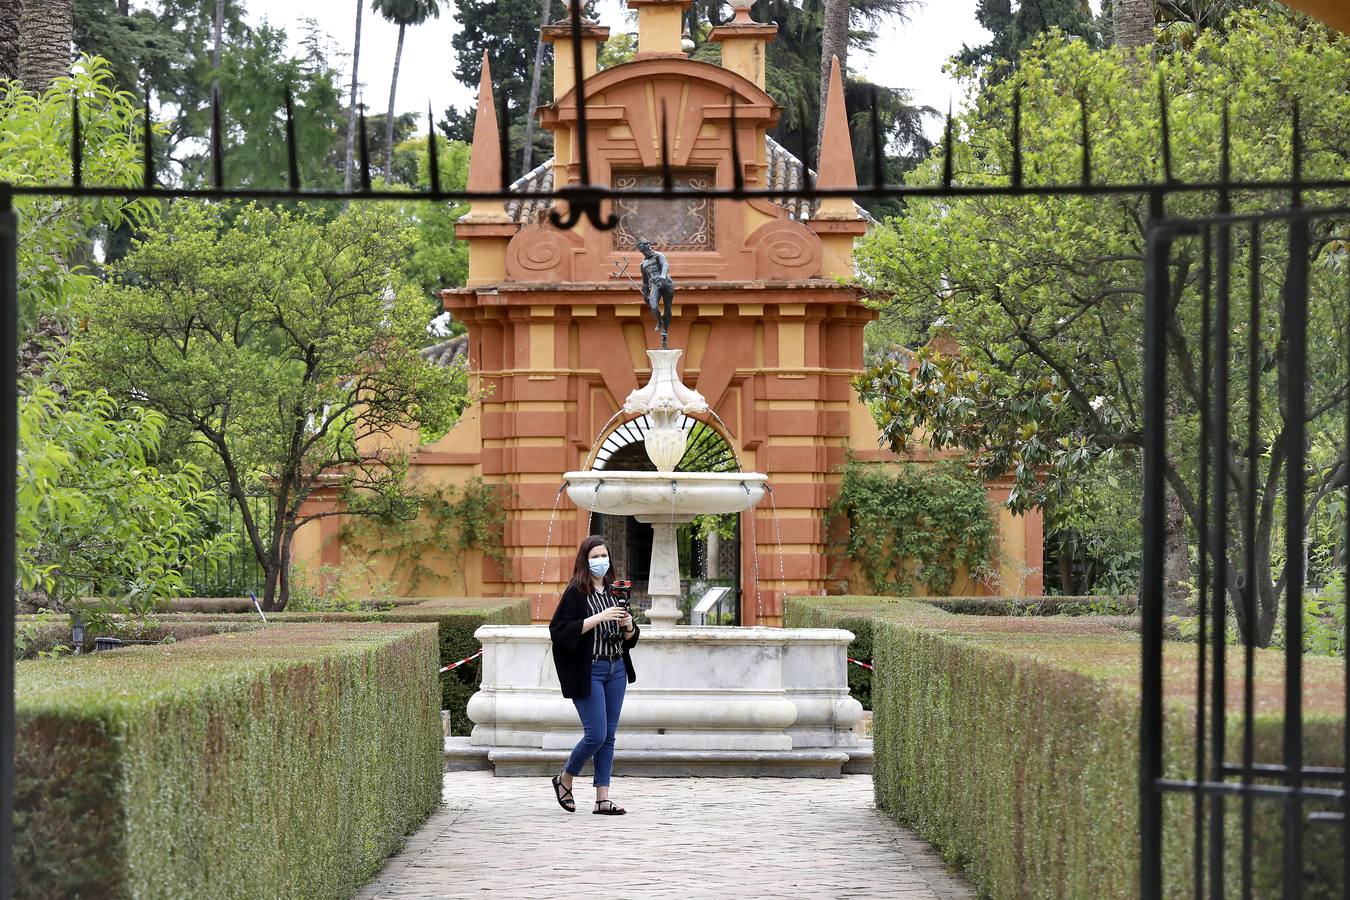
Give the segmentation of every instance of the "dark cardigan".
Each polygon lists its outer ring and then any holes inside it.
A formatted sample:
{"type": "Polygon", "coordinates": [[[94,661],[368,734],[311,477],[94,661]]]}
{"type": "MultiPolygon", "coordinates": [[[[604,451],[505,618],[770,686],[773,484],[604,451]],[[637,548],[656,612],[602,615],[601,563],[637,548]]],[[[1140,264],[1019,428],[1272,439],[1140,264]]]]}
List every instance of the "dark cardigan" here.
{"type": "MultiPolygon", "coordinates": [[[[555,666],[564,698],[581,699],[589,696],[591,691],[590,673],[593,654],[595,629],[582,632],[583,622],[589,615],[586,594],[570,585],[563,594],[550,623],[550,633],[555,666]]],[[[634,622],[634,634],[623,641],[623,656],[629,684],[635,682],[636,677],[629,651],[637,642],[641,631],[634,622]]]]}

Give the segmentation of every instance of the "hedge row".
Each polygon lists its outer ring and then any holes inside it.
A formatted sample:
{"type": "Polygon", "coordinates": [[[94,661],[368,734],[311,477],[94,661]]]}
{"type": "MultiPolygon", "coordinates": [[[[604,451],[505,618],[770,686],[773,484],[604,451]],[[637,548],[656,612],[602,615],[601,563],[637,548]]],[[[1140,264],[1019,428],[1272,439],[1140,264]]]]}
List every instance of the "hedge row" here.
{"type": "MultiPolygon", "coordinates": [[[[994,897],[1133,897],[1138,895],[1138,639],[1091,619],[997,618],[952,615],[930,605],[895,599],[846,597],[790,599],[787,620],[791,625],[845,627],[868,635],[872,650],[875,753],[874,783],[878,805],[933,843],[950,860],[963,866],[982,894],[994,897]]],[[[1342,765],[1344,692],[1342,661],[1309,657],[1305,667],[1305,762],[1309,765],[1342,765]]],[[[1195,645],[1168,643],[1165,655],[1166,762],[1169,776],[1193,775],[1195,645]]],[[[1254,727],[1258,760],[1278,760],[1282,733],[1282,663],[1279,653],[1261,651],[1257,656],[1258,712],[1254,727]]],[[[1164,866],[1169,895],[1190,892],[1194,800],[1175,793],[1165,803],[1164,866]]],[[[1279,896],[1282,875],[1281,805],[1261,799],[1255,803],[1254,850],[1255,896],[1279,896]]],[[[1308,897],[1340,896],[1338,829],[1313,827],[1305,832],[1305,880],[1308,897]]],[[[1225,895],[1239,894],[1240,803],[1229,802],[1225,895]]],[[[1234,707],[1228,722],[1240,726],[1241,673],[1235,672],[1227,690],[1234,707]]],[[[1233,728],[1228,746],[1239,746],[1240,727],[1233,728]]]]}
{"type": "Polygon", "coordinates": [[[436,637],[426,626],[372,623],[358,627],[296,625],[77,657],[20,662],[17,670],[16,896],[23,897],[347,897],[377,872],[383,862],[438,804],[441,791],[442,750],[435,684],[436,637]]]}
{"type": "MultiPolygon", "coordinates": [[[[115,637],[125,641],[178,641],[194,638],[241,631],[253,631],[262,627],[261,621],[253,620],[166,621],[157,617],[133,618],[117,621],[108,627],[97,630],[87,628],[82,651],[87,652],[93,651],[96,637],[115,637]]],[[[36,658],[42,652],[71,645],[71,628],[67,617],[55,617],[55,621],[43,621],[35,616],[19,616],[16,623],[23,639],[23,646],[19,656],[24,659],[36,658]]]]}
{"type": "Polygon", "coordinates": [[[1019,598],[979,596],[975,597],[924,597],[906,598],[915,602],[928,604],[955,614],[990,616],[1075,616],[1098,615],[1129,615],[1137,610],[1138,601],[1136,596],[1046,595],[1019,598]]]}
{"type": "MultiPolygon", "coordinates": [[[[383,611],[335,612],[291,612],[267,614],[268,622],[283,623],[311,622],[433,622],[438,626],[440,665],[447,665],[476,653],[481,648],[473,634],[483,624],[530,624],[530,605],[528,599],[458,598],[438,598],[383,611]]],[[[476,690],[481,676],[479,661],[475,660],[440,677],[442,708],[450,711],[453,730],[456,735],[467,735],[473,727],[466,714],[467,701],[476,690]]],[[[205,621],[208,617],[199,614],[166,618],[175,621],[205,621]]],[[[236,616],[216,616],[215,620],[227,621],[236,616]]]]}

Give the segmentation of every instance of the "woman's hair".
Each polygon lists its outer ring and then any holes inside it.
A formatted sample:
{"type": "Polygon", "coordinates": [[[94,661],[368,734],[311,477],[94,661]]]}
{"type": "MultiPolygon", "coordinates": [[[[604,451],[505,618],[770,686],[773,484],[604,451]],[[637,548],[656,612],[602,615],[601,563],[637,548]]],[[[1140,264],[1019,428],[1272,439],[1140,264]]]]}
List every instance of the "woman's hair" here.
{"type": "MultiPolygon", "coordinates": [[[[585,595],[589,595],[592,589],[592,578],[588,562],[589,553],[597,546],[604,546],[606,543],[603,537],[592,535],[585,538],[579,546],[574,567],[574,571],[567,587],[571,588],[575,587],[585,595]]],[[[612,564],[603,578],[603,583],[607,589],[616,578],[612,564]]]]}

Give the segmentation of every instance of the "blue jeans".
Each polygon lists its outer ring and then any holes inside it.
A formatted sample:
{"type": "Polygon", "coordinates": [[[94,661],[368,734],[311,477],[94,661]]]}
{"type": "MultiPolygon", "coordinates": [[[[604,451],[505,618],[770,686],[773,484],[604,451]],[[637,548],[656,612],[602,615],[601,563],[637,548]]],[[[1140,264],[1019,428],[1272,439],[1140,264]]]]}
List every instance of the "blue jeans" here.
{"type": "Polygon", "coordinates": [[[584,735],[574,748],[564,770],[575,778],[589,759],[594,759],[594,786],[605,787],[610,785],[613,763],[615,738],[627,684],[627,674],[623,659],[614,660],[593,660],[591,671],[591,691],[589,697],[573,700],[583,725],[584,735]]]}

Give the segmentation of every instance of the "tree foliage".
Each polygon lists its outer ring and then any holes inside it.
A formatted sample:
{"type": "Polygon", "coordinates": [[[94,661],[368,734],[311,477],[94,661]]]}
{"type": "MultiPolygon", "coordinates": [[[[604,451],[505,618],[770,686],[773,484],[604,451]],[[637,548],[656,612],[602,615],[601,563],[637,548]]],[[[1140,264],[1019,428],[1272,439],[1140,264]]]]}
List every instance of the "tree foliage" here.
{"type": "MultiPolygon", "coordinates": [[[[22,90],[18,82],[0,82],[0,181],[21,185],[69,183],[71,172],[72,97],[79,99],[83,145],[83,176],[86,184],[116,186],[138,184],[141,173],[140,152],[143,116],[131,95],[116,89],[108,65],[99,58],[82,58],[71,76],[58,79],[41,97],[22,90]]],[[[92,254],[91,235],[127,224],[144,228],[158,212],[157,202],[116,198],[89,198],[73,202],[70,198],[28,197],[16,201],[19,218],[18,290],[23,300],[20,312],[24,328],[30,328],[40,315],[62,314],[97,282],[98,268],[92,254]]]]}
{"type": "Polygon", "coordinates": [[[1014,69],[1023,52],[1053,28],[1068,36],[1081,38],[1094,48],[1110,43],[1102,34],[1102,23],[1097,20],[1086,0],[1044,0],[1018,3],[1015,10],[1012,0],[977,0],[976,20],[990,35],[990,40],[978,46],[964,45],[955,58],[960,63],[977,68],[984,84],[997,84],[1006,78],[1014,69]]]}
{"type": "Polygon", "coordinates": [[[400,438],[420,426],[444,427],[467,403],[462,376],[426,362],[417,353],[425,332],[425,305],[420,293],[401,273],[413,239],[408,223],[389,210],[354,204],[335,218],[248,206],[222,207],[183,202],[113,269],[113,278],[85,303],[86,377],[123,399],[154,409],[191,434],[212,472],[238,505],[250,544],[267,574],[265,593],[269,608],[284,608],[288,594],[286,574],[295,529],[324,515],[407,512],[406,457],[398,450],[400,438]],[[244,497],[259,488],[273,495],[276,510],[271,522],[259,522],[244,497]],[[343,502],[314,509],[304,504],[322,488],[343,502]]]}
{"type": "Polygon", "coordinates": [[[77,392],[65,399],[47,383],[30,385],[20,400],[16,535],[16,550],[19,578],[31,601],[44,608],[81,615],[88,620],[110,612],[143,614],[152,611],[158,601],[183,594],[183,569],[208,566],[223,556],[228,535],[202,539],[201,519],[214,500],[214,493],[205,486],[201,470],[189,463],[154,464],[166,423],[161,414],[136,407],[122,407],[104,391],[77,392]]]}
{"type": "MultiPolygon", "coordinates": [[[[884,307],[883,331],[918,351],[877,361],[861,382],[863,397],[874,404],[888,441],[901,448],[918,433],[934,447],[967,449],[987,476],[1012,474],[1011,507],[1021,509],[1052,503],[1103,456],[1135,461],[1142,443],[1141,328],[1146,197],[1098,196],[914,200],[903,219],[891,220],[866,238],[857,256],[865,282],[884,307]]],[[[1078,97],[1087,97],[1094,171],[1121,182],[1160,181],[1156,77],[1166,85],[1171,110],[1173,175],[1183,181],[1217,180],[1222,109],[1231,102],[1233,176],[1256,180],[1288,178],[1292,103],[1302,104],[1305,175],[1312,178],[1350,176],[1350,102],[1325,86],[1350,81],[1350,40],[1286,15],[1247,13],[1229,30],[1202,33],[1191,51],[1165,55],[1153,64],[1054,35],[1025,52],[1015,78],[989,89],[960,121],[954,166],[963,184],[1008,184],[1011,156],[1008,126],[1015,84],[1023,91],[1023,161],[1029,181],[1075,182],[1081,170],[1078,97]]],[[[1310,309],[1309,423],[1313,470],[1307,502],[1312,508],[1345,483],[1345,448],[1334,432],[1337,408],[1346,398],[1344,282],[1348,262],[1344,220],[1333,217],[1314,221],[1310,309]]],[[[1279,556],[1272,556],[1284,458],[1285,411],[1276,403],[1285,373],[1277,314],[1270,311],[1261,324],[1260,384],[1246,384],[1244,352],[1251,328],[1245,315],[1234,312],[1231,489],[1240,494],[1251,459],[1242,451],[1245,396],[1260,399],[1259,507],[1256,530],[1260,641],[1269,640],[1283,583],[1279,556]]],[[[1170,440],[1165,475],[1193,523],[1199,514],[1196,465],[1202,372],[1199,346],[1203,248],[1197,240],[1178,240],[1169,258],[1170,440]]],[[[1277,298],[1287,264],[1283,226],[1268,226],[1259,257],[1261,289],[1277,298]]],[[[1232,297],[1245,299],[1250,234],[1235,230],[1232,297]]],[[[1169,215],[1212,213],[1215,197],[1178,193],[1167,200],[1169,215]]],[[[1244,194],[1234,198],[1239,210],[1263,210],[1285,198],[1244,194]]],[[[1242,540],[1236,538],[1228,587],[1236,605],[1242,540]]],[[[936,183],[942,163],[936,158],[912,175],[916,183],[936,183]]],[[[1310,191],[1309,205],[1334,201],[1310,191]]]]}

